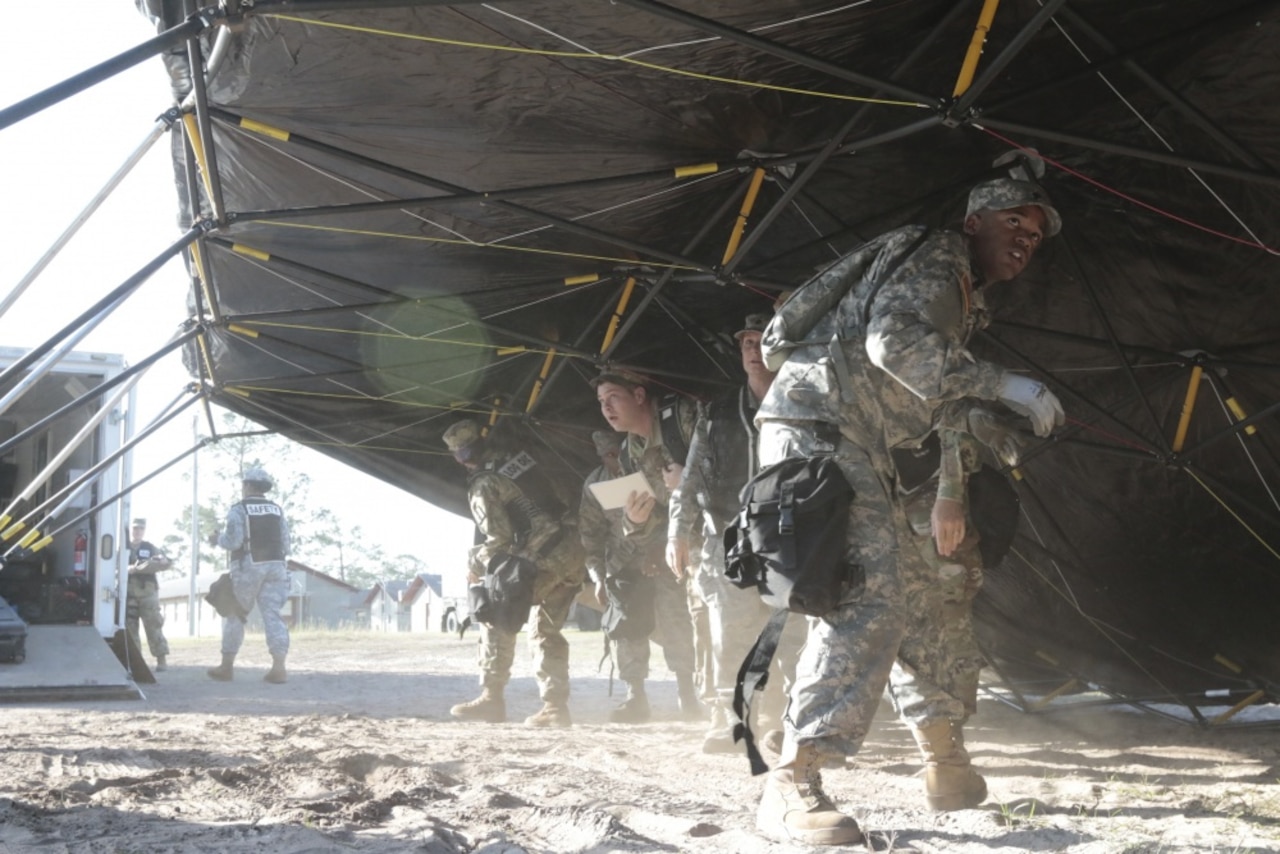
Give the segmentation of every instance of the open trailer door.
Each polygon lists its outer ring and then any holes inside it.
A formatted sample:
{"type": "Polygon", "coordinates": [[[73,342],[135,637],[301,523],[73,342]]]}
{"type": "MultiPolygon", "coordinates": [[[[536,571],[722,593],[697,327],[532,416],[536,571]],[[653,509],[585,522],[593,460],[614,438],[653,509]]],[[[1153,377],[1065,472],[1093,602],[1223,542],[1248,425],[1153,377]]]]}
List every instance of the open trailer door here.
{"type": "MultiPolygon", "coordinates": [[[[0,554],[0,594],[27,625],[26,655],[0,665],[0,701],[138,698],[141,692],[105,640],[113,638],[124,624],[123,528],[129,512],[127,486],[131,478],[127,444],[132,432],[134,395],[131,383],[119,383],[104,392],[104,386],[118,380],[125,371],[123,356],[97,353],[69,353],[46,370],[37,364],[12,379],[0,395],[0,554]]],[[[0,347],[0,371],[16,365],[27,354],[24,350],[0,347]]]]}

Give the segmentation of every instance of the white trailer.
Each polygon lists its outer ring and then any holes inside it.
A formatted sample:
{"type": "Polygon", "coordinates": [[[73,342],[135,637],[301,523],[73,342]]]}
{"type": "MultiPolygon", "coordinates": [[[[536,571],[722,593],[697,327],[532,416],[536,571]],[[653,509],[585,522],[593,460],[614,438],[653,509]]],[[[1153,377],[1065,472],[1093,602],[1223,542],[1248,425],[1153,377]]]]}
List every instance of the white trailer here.
{"type": "MultiPolygon", "coordinates": [[[[62,354],[54,364],[39,363],[6,378],[0,391],[0,593],[30,625],[26,663],[0,668],[0,690],[41,685],[68,688],[79,684],[103,686],[101,673],[80,674],[77,669],[91,662],[107,669],[106,684],[129,682],[103,640],[114,637],[124,624],[127,533],[131,472],[129,446],[133,431],[136,377],[123,377],[127,368],[121,355],[73,352],[62,354]]],[[[28,350],[0,347],[0,374],[27,359],[28,350]]]]}

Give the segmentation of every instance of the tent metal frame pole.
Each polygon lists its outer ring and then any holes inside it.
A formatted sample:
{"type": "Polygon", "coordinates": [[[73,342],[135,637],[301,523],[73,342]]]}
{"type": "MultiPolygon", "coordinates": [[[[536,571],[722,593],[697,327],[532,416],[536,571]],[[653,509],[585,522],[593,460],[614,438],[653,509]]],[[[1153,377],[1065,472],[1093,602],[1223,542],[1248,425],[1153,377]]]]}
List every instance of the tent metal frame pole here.
{"type": "Polygon", "coordinates": [[[996,57],[989,64],[978,78],[970,86],[947,110],[948,120],[958,123],[967,119],[967,115],[977,100],[985,91],[1002,73],[1007,66],[1023,51],[1035,36],[1052,18],[1067,0],[1045,0],[1038,12],[1032,17],[996,57]]]}
{"type": "MultiPolygon", "coordinates": [[[[595,333],[599,326],[612,316],[615,308],[616,301],[613,293],[609,293],[603,300],[600,309],[590,321],[582,326],[578,336],[574,340],[574,346],[580,349],[584,348],[588,336],[595,333]]],[[[569,360],[562,359],[555,365],[543,384],[542,390],[533,406],[526,414],[531,417],[537,412],[541,405],[547,398],[547,390],[569,366],[569,360]]]]}
{"type": "Polygon", "coordinates": [[[1222,176],[1274,189],[1280,187],[1280,176],[1158,151],[1133,147],[1032,126],[987,116],[974,121],[974,126],[994,128],[1007,133],[1027,136],[1104,153],[1222,176]]]}
{"type": "MultiPolygon", "coordinates": [[[[619,326],[610,345],[598,357],[598,364],[607,364],[616,351],[648,307],[670,280],[675,271],[666,269],[656,282],[645,284],[645,294],[631,310],[629,315],[619,326]]],[[[727,194],[719,209],[705,221],[698,231],[686,244],[682,251],[687,252],[694,251],[729,214],[749,187],[752,177],[748,173],[742,180],[732,193],[727,194]]]]}
{"type": "Polygon", "coordinates": [[[1141,407],[1146,413],[1160,448],[1164,455],[1172,454],[1172,448],[1153,409],[1138,380],[1128,359],[1122,350],[1117,336],[1093,284],[1071,242],[1066,235],[1061,235],[1061,241],[1076,270],[1116,357],[1140,402],[1141,407]]]}
{"type": "MultiPolygon", "coordinates": [[[[569,221],[559,217],[509,202],[497,201],[490,203],[492,207],[522,216],[589,239],[616,246],[676,265],[711,272],[712,268],[704,263],[569,221]]],[[[327,154],[354,164],[376,170],[391,176],[415,182],[450,193],[471,193],[465,188],[332,146],[292,132],[288,137],[288,142],[303,148],[327,154]]],[[[234,224],[238,221],[235,214],[230,214],[227,223],[234,224]]],[[[478,248],[485,245],[477,242],[478,248]]]]}
{"type": "MultiPolygon", "coordinates": [[[[1217,142],[1225,151],[1251,167],[1262,171],[1275,172],[1266,162],[1226,133],[1198,108],[1148,71],[1138,62],[1130,57],[1122,60],[1123,66],[1164,101],[1217,142]]],[[[1063,19],[1081,32],[1110,57],[1119,52],[1118,47],[1074,9],[1068,7],[1061,10],[1063,19]]]]}
{"type": "MultiPolygon", "coordinates": [[[[737,253],[724,264],[725,275],[732,275],[752,248],[761,240],[770,227],[842,146],[842,142],[857,126],[871,109],[872,104],[862,104],[812,159],[808,161],[800,175],[796,177],[738,246],[737,253]]],[[[894,79],[909,70],[926,53],[930,50],[933,44],[966,7],[963,3],[955,2],[948,13],[941,18],[931,31],[892,72],[889,79],[894,79]]],[[[874,95],[882,94],[881,90],[877,90],[874,95]]]]}
{"type": "Polygon", "coordinates": [[[0,317],[4,316],[14,303],[57,255],[142,159],[169,126],[169,122],[163,119],[156,122],[143,140],[35,264],[0,302],[0,317]]]}
{"type": "Polygon", "coordinates": [[[1052,377],[1057,385],[1064,389],[1075,399],[1084,404],[1089,409],[1102,416],[1109,422],[1127,433],[1142,446],[1150,448],[1154,454],[1156,451],[1151,442],[1134,428],[1117,418],[1104,408],[1036,363],[1015,347],[988,333],[982,336],[984,340],[994,343],[998,348],[1011,355],[1041,376],[1052,377]]]}
{"type": "Polygon", "coordinates": [[[197,36],[215,24],[220,14],[215,7],[198,13],[180,24],[134,47],[0,111],[0,130],[39,112],[167,50],[197,36]]]}
{"type": "Polygon", "coordinates": [[[1268,406],[1249,417],[1237,422],[1217,433],[1206,438],[1197,444],[1183,451],[1180,457],[1187,458],[1220,441],[1237,434],[1251,426],[1255,425],[1280,411],[1280,401],[1268,406]]]}
{"type": "MultiPolygon", "coordinates": [[[[1203,40],[1216,30],[1240,21],[1253,21],[1260,14],[1276,5],[1277,0],[1257,0],[1247,5],[1126,49],[1106,58],[1086,63],[1081,69],[1055,74],[1053,78],[1034,84],[995,101],[986,103],[983,108],[984,115],[1007,108],[1027,98],[1043,96],[1045,92],[1103,72],[1157,48],[1162,48],[1188,39],[1203,40]]],[[[1061,11],[1064,15],[1070,11],[1069,7],[1061,11]]]]}
{"type": "Polygon", "coordinates": [[[1203,469],[1186,460],[1179,460],[1179,467],[1195,477],[1202,480],[1220,494],[1232,500],[1232,509],[1243,509],[1251,511],[1258,520],[1267,523],[1275,528],[1280,529],[1280,516],[1276,512],[1274,508],[1268,509],[1242,496],[1234,489],[1208,473],[1203,469]]]}
{"type": "MultiPolygon", "coordinates": [[[[381,308],[416,303],[418,299],[401,297],[395,293],[317,268],[272,254],[269,260],[254,259],[267,266],[278,263],[295,271],[318,275],[334,283],[374,291],[394,298],[382,302],[368,303],[355,306],[337,305],[320,308],[224,316],[222,325],[237,323],[251,323],[255,320],[286,315],[312,316],[333,313],[355,313],[381,308]]],[[[558,342],[514,330],[437,306],[431,306],[431,311],[438,312],[494,333],[525,343],[549,348],[554,347],[563,354],[594,359],[594,353],[574,348],[566,348],[558,342]]],[[[430,337],[414,336],[430,343],[430,337]]],[[[223,241],[216,241],[220,245],[224,245],[223,241]]]]}
{"type": "Polygon", "coordinates": [[[108,380],[89,390],[80,396],[28,426],[6,441],[0,443],[0,458],[23,441],[39,432],[47,426],[68,413],[101,396],[114,387],[145,371],[157,361],[183,345],[198,333],[198,329],[193,328],[184,332],[152,354],[108,380]]]}
{"type": "Polygon", "coordinates": [[[251,17],[276,13],[305,14],[309,12],[386,9],[426,6],[456,6],[475,5],[487,0],[254,0],[253,7],[240,10],[247,17],[251,17]]]}
{"type": "Polygon", "coordinates": [[[218,167],[218,160],[207,96],[204,63],[198,37],[193,37],[187,41],[188,72],[192,82],[195,115],[204,153],[206,176],[214,220],[221,226],[226,223],[226,213],[218,167]]]}
{"type": "Polygon", "coordinates": [[[132,292],[171,259],[197,238],[202,231],[203,226],[195,226],[101,299],[41,345],[31,350],[0,373],[0,389],[14,377],[20,374],[82,326],[94,318],[104,309],[113,305],[132,292]]]}
{"type": "Polygon", "coordinates": [[[654,0],[616,0],[621,3],[717,36],[724,39],[825,74],[835,79],[891,94],[925,106],[942,107],[941,99],[889,81],[883,81],[848,69],[823,59],[700,16],[680,10],[654,0]]]}

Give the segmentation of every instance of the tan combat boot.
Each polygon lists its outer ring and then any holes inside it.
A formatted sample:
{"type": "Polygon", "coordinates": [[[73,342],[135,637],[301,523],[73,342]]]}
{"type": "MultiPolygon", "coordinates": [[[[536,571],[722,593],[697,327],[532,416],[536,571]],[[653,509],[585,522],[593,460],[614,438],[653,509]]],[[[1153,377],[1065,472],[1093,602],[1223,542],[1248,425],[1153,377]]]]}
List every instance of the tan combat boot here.
{"type": "Polygon", "coordinates": [[[636,682],[628,685],[628,697],[624,702],[609,713],[609,721],[615,723],[644,723],[649,721],[651,716],[651,710],[643,682],[636,682]]]}
{"type": "Polygon", "coordinates": [[[802,744],[797,748],[795,760],[779,766],[769,773],[757,814],[757,827],[762,833],[780,841],[796,841],[814,845],[839,845],[860,843],[864,839],[855,819],[838,811],[823,790],[819,768],[824,759],[811,744],[802,744]]]}
{"type": "Polygon", "coordinates": [[[493,689],[486,686],[477,698],[467,702],[458,704],[451,708],[450,713],[453,717],[466,721],[478,721],[492,723],[503,723],[506,719],[505,700],[501,689],[493,689]]]}
{"type": "Polygon", "coordinates": [[[925,785],[927,802],[930,808],[937,811],[947,811],[974,807],[982,803],[988,794],[985,780],[972,768],[968,754],[964,747],[962,729],[958,723],[943,719],[912,731],[921,751],[925,766],[925,785]]]}
{"type": "Polygon", "coordinates": [[[547,700],[539,711],[525,719],[525,724],[532,727],[549,728],[566,728],[572,725],[571,717],[566,701],[553,701],[547,700]]]}
{"type": "Polygon", "coordinates": [[[155,672],[163,672],[167,670],[167,661],[165,655],[160,655],[156,657],[156,665],[154,669],[155,672]]]}
{"type": "Polygon", "coordinates": [[[287,682],[287,674],[285,666],[285,656],[273,656],[273,663],[271,668],[263,677],[265,682],[276,684],[282,684],[287,682]]]}
{"type": "Polygon", "coordinates": [[[235,655],[222,654],[222,662],[218,667],[207,669],[206,674],[208,677],[217,681],[231,681],[234,677],[234,666],[235,655]]]}
{"type": "Polygon", "coordinates": [[[709,754],[739,753],[740,750],[733,737],[734,726],[731,722],[736,722],[737,718],[725,710],[721,702],[717,702],[712,706],[711,715],[711,724],[705,735],[701,752],[709,754]]]}

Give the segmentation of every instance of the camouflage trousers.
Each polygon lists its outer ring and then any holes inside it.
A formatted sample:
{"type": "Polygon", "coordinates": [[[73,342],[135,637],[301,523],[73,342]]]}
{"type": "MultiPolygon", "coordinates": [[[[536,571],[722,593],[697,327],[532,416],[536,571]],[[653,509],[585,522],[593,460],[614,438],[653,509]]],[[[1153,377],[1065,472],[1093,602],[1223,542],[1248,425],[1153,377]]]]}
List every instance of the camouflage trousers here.
{"type": "MultiPolygon", "coordinates": [[[[744,590],[731,583],[725,575],[723,538],[711,537],[705,543],[692,583],[706,604],[710,628],[712,699],[726,714],[731,722],[735,720],[732,704],[739,669],[772,611],[754,590],[744,590]]],[[[794,682],[796,660],[807,630],[804,619],[788,619],[774,661],[775,674],[769,680],[763,700],[762,714],[773,720],[781,720],[786,693],[794,682]]]]}
{"type": "MultiPolygon", "coordinates": [[[[566,545],[556,549],[546,558],[539,562],[539,570],[534,582],[533,603],[534,626],[529,635],[529,643],[534,660],[535,674],[541,699],[546,702],[565,702],[570,695],[569,672],[569,646],[561,631],[586,575],[579,544],[576,549],[567,540],[577,541],[576,535],[566,539],[566,545]]],[[[501,692],[510,680],[518,634],[480,624],[479,659],[482,686],[501,692]]]]}
{"type": "MultiPolygon", "coordinates": [[[[907,654],[929,667],[935,662],[928,638],[907,638],[908,608],[917,603],[907,599],[928,586],[901,575],[897,542],[906,525],[902,512],[890,498],[890,487],[880,475],[867,452],[842,437],[834,444],[820,440],[809,422],[765,421],[760,430],[760,463],[763,467],[789,457],[832,456],[856,493],[849,511],[845,561],[861,568],[864,580],[831,612],[821,618],[809,618],[809,631],[799,659],[787,714],[790,750],[800,743],[810,743],[823,755],[850,756],[857,753],[865,739],[905,638],[907,654]]],[[[904,701],[904,716],[921,715],[925,709],[952,703],[958,714],[960,703],[931,688],[920,692],[926,699],[904,701]]]]}
{"type": "MultiPolygon", "coordinates": [[[[247,615],[257,605],[263,624],[268,650],[273,657],[285,657],[289,651],[290,639],[288,628],[280,613],[287,601],[291,587],[287,566],[284,561],[271,561],[256,563],[247,557],[234,563],[231,570],[232,588],[237,601],[247,615]]],[[[245,632],[245,622],[234,617],[223,618],[221,649],[223,655],[235,656],[241,648],[245,632]]]]}
{"type": "Polygon", "coordinates": [[[902,562],[926,589],[919,592],[918,604],[909,610],[908,636],[918,638],[916,650],[902,652],[891,676],[891,687],[900,716],[910,725],[921,726],[942,718],[958,719],[954,699],[963,705],[962,720],[975,713],[979,673],[986,662],[977,644],[972,622],[972,604],[982,584],[983,572],[977,534],[970,523],[969,533],[954,554],[948,557],[939,556],[931,534],[920,530],[924,526],[912,523],[902,537],[902,562]],[[904,714],[904,709],[913,709],[912,715],[904,714]]]}
{"type": "Polygon", "coordinates": [[[650,641],[656,642],[662,649],[666,665],[673,673],[693,675],[695,669],[694,638],[692,618],[690,613],[687,583],[677,580],[669,570],[661,569],[654,575],[653,604],[655,615],[655,628],[648,639],[619,639],[614,644],[619,679],[630,685],[638,685],[648,678],[651,649],[650,641]]]}
{"type": "Polygon", "coordinates": [[[169,655],[169,646],[162,630],[164,619],[158,595],[158,585],[153,574],[129,574],[127,584],[126,617],[126,627],[136,646],[140,646],[139,622],[145,631],[148,648],[153,656],[160,657],[169,655]]]}

